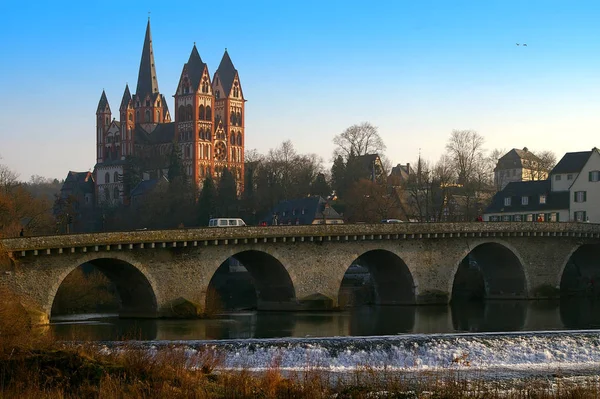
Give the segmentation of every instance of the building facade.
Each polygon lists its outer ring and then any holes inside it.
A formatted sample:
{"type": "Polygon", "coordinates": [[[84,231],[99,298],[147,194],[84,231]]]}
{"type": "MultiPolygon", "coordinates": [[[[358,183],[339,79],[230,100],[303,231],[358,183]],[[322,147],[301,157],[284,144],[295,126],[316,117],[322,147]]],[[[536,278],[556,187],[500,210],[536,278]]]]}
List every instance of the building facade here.
{"type": "Polygon", "coordinates": [[[496,194],[484,215],[484,221],[538,221],[549,222],[574,221],[600,223],[600,152],[596,147],[589,151],[566,153],[552,170],[546,180],[539,181],[511,182],[501,191],[496,194]]]}
{"type": "Polygon", "coordinates": [[[134,94],[125,86],[119,109],[119,120],[113,117],[106,93],[102,92],[96,114],[96,134],[97,160],[95,168],[96,199],[99,204],[120,204],[129,201],[131,185],[126,184],[131,178],[129,165],[134,158],[142,166],[144,174],[155,179],[167,175],[169,158],[175,150],[181,161],[185,173],[198,187],[207,176],[218,179],[226,167],[236,179],[239,192],[243,191],[245,130],[245,101],[239,76],[226,49],[217,69],[211,79],[207,64],[203,62],[195,44],[187,61],[183,66],[178,85],[174,94],[175,112],[173,120],[165,97],[159,90],[153,50],[150,24],[148,20],[143,47],[136,89],[134,94]]]}
{"type": "Polygon", "coordinates": [[[494,183],[498,190],[504,189],[509,183],[514,182],[540,180],[545,180],[548,176],[547,172],[542,167],[542,161],[526,147],[522,149],[513,149],[500,158],[494,170],[494,183]]]}

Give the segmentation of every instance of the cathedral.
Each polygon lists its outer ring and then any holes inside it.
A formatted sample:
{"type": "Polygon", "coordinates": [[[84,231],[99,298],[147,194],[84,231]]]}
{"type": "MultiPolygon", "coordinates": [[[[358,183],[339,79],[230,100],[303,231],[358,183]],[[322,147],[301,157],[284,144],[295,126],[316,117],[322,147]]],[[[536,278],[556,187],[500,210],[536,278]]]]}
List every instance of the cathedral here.
{"type": "Polygon", "coordinates": [[[238,74],[226,49],[217,69],[211,79],[207,64],[203,62],[194,43],[188,61],[184,64],[174,96],[174,120],[169,111],[165,97],[159,90],[153,51],[150,23],[148,20],[142,52],[136,90],[133,95],[126,84],[119,108],[119,120],[113,117],[107,97],[103,90],[97,109],[97,161],[95,166],[96,200],[98,204],[115,204],[128,203],[131,187],[127,187],[128,173],[132,173],[128,166],[133,158],[143,165],[143,180],[165,179],[168,174],[168,161],[174,150],[178,153],[184,170],[188,177],[199,186],[207,176],[218,179],[226,167],[233,175],[238,185],[238,192],[243,191],[244,162],[244,118],[245,101],[238,74]]]}

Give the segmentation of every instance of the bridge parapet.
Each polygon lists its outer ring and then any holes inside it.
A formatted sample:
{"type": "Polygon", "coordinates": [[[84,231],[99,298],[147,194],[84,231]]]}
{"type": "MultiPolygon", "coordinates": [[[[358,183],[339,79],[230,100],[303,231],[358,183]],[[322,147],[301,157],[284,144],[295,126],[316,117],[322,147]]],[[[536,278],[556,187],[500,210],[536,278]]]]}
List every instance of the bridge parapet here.
{"type": "Polygon", "coordinates": [[[472,237],[532,237],[530,236],[600,238],[600,224],[581,223],[493,222],[470,222],[468,223],[409,223],[387,224],[355,224],[333,225],[248,227],[214,228],[201,228],[115,232],[9,238],[0,240],[0,246],[14,258],[33,255],[70,253],[94,251],[153,248],[169,248],[195,246],[250,244],[257,243],[354,241],[430,239],[472,237]]]}

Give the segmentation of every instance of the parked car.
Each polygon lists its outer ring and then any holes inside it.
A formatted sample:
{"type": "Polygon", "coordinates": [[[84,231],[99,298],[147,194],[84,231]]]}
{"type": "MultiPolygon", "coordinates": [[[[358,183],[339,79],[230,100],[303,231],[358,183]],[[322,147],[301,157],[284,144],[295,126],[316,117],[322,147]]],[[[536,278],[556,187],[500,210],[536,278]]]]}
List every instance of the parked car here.
{"type": "Polygon", "coordinates": [[[385,219],[381,220],[381,223],[387,224],[398,223],[403,223],[403,221],[398,219],[385,219]]]}
{"type": "Polygon", "coordinates": [[[246,226],[245,222],[240,218],[214,218],[209,220],[209,227],[235,227],[246,226]]]}

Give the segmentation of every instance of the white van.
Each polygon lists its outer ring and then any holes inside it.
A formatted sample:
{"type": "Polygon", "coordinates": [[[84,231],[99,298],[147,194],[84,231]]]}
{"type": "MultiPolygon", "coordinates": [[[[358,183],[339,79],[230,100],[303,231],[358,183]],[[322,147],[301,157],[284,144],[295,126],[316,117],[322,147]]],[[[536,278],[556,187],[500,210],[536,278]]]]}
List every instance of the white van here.
{"type": "Polygon", "coordinates": [[[242,219],[238,218],[214,218],[209,220],[209,227],[235,227],[246,226],[245,222],[242,219]]]}

